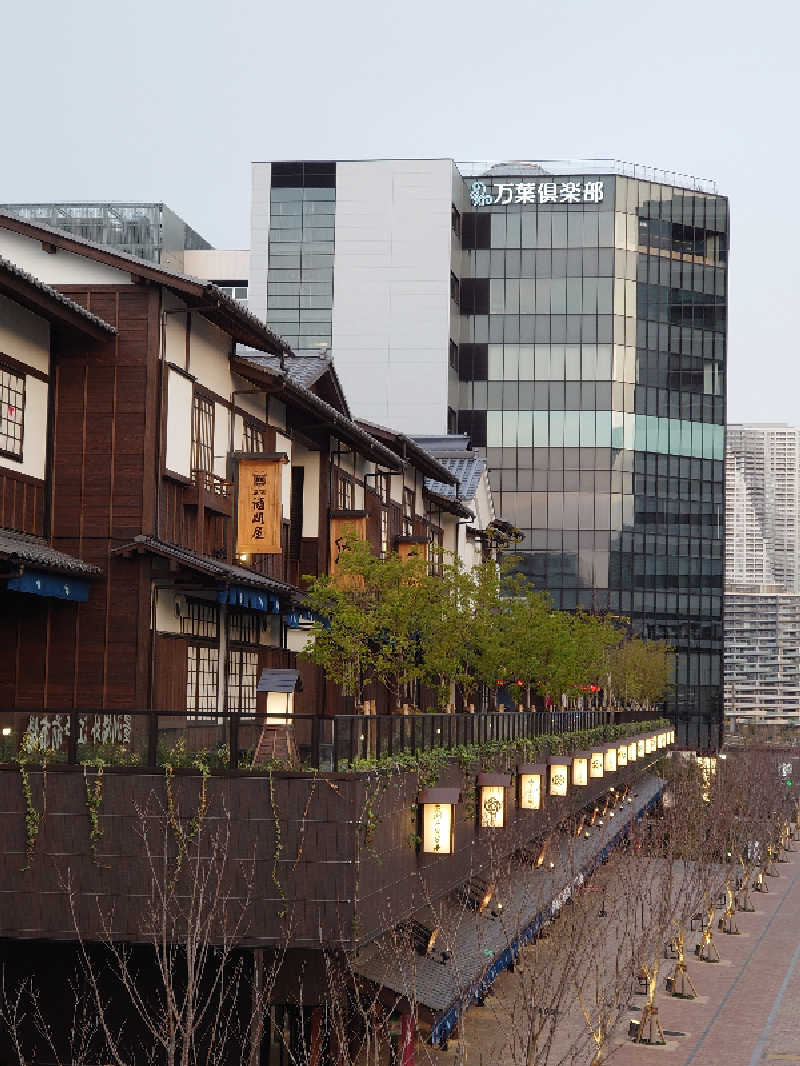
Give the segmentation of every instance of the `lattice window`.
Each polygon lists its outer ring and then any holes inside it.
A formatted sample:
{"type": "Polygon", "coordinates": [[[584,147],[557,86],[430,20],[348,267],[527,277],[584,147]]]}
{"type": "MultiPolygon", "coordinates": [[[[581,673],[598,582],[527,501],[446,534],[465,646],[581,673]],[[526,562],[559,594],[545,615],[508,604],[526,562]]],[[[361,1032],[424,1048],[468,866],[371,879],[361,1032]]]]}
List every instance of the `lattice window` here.
{"type": "Polygon", "coordinates": [[[201,395],[195,395],[193,399],[192,434],[192,470],[213,473],[214,463],[214,403],[201,395]]]}
{"type": "Polygon", "coordinates": [[[264,430],[251,423],[245,422],[244,426],[243,447],[246,452],[264,452],[264,430]]]}
{"type": "Polygon", "coordinates": [[[228,712],[233,713],[238,713],[244,718],[253,717],[256,712],[256,689],[259,671],[257,652],[230,650],[229,655],[228,694],[228,712]]]}
{"type": "Polygon", "coordinates": [[[354,509],[354,482],[349,478],[339,473],[337,479],[337,509],[341,511],[348,511],[354,509]]]}
{"type": "Polygon", "coordinates": [[[402,531],[402,536],[413,536],[414,492],[411,488],[403,488],[403,508],[402,531]]]}
{"type": "Polygon", "coordinates": [[[25,378],[0,366],[0,453],[18,459],[22,459],[23,428],[25,396],[25,378]]]}
{"type": "Polygon", "coordinates": [[[215,605],[194,601],[189,601],[186,615],[181,617],[181,634],[210,639],[217,639],[217,609],[215,605]]]}
{"type": "Polygon", "coordinates": [[[380,518],[381,554],[385,557],[389,551],[389,512],[388,508],[390,497],[391,475],[386,474],[378,475],[378,489],[382,504],[380,518]]]}
{"type": "Polygon", "coordinates": [[[443,531],[435,527],[431,526],[429,530],[429,571],[432,576],[441,576],[443,560],[443,531]]]}
{"type": "Polygon", "coordinates": [[[229,638],[231,642],[253,644],[258,645],[260,641],[261,623],[261,616],[253,613],[237,612],[230,612],[229,617],[229,638]]]}
{"type": "Polygon", "coordinates": [[[217,685],[219,658],[218,648],[190,645],[187,649],[187,695],[186,702],[187,718],[191,719],[216,716],[217,708],[217,685]]]}

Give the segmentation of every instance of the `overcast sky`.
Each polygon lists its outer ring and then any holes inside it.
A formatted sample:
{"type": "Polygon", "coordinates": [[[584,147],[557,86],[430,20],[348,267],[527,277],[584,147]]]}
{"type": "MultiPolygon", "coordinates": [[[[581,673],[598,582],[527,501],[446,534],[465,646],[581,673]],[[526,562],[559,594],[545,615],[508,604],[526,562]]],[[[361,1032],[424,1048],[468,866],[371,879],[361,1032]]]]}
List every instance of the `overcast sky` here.
{"type": "Polygon", "coordinates": [[[610,157],[714,178],[731,200],[732,232],[730,304],[729,420],[800,422],[796,341],[790,337],[789,312],[797,303],[797,101],[797,8],[786,0],[771,4],[675,0],[665,5],[638,0],[438,3],[434,0],[306,0],[160,1],[42,0],[3,5],[5,107],[0,128],[0,200],[138,199],[165,201],[217,247],[248,247],[250,160],[305,158],[448,157],[467,160],[610,157]]]}

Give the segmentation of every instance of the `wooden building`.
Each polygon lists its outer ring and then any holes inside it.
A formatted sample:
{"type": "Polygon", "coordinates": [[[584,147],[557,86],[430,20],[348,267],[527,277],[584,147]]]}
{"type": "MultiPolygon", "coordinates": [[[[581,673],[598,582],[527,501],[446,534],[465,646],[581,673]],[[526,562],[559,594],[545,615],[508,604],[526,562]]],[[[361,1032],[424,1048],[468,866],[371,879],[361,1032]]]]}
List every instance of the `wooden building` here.
{"type": "MultiPolygon", "coordinates": [[[[429,545],[458,549],[458,523],[472,518],[455,491],[450,497],[425,485],[457,486],[457,477],[409,439],[353,421],[330,359],[294,356],[278,336],[213,285],[10,215],[0,215],[0,254],[3,258],[0,313],[0,488],[0,710],[22,731],[28,718],[51,747],[70,741],[69,713],[105,714],[96,736],[142,745],[124,714],[134,710],[207,719],[206,743],[214,743],[216,718],[229,710],[246,716],[257,709],[256,682],[263,667],[292,667],[307,636],[296,629],[302,604],[301,576],[328,571],[342,527],[356,527],[377,551],[426,552],[429,545]],[[57,587],[62,575],[80,579],[66,595],[57,587]]],[[[343,708],[338,693],[305,664],[296,714],[330,715],[343,708]]]]}

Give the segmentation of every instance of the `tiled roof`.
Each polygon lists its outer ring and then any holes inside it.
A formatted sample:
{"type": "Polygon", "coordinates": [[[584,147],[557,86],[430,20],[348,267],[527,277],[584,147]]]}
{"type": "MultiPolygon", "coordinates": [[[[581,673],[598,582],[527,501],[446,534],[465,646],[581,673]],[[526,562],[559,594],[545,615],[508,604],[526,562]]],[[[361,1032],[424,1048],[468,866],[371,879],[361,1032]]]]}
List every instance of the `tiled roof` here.
{"type": "MultiPolygon", "coordinates": [[[[486,467],[486,461],[482,457],[473,454],[463,457],[440,457],[438,461],[459,479],[459,495],[462,500],[469,501],[475,498],[483,471],[486,467]]],[[[455,499],[456,487],[426,478],[425,487],[440,495],[455,499]]]]}
{"type": "Polygon", "coordinates": [[[607,820],[604,827],[594,829],[589,839],[561,837],[547,856],[556,863],[553,871],[520,863],[502,886],[503,918],[492,918],[488,912],[480,914],[451,899],[436,905],[435,919],[429,911],[415,916],[424,925],[441,927],[437,945],[446,945],[450,958],[444,959],[439,949],[424,957],[417,956],[411,966],[398,965],[398,946],[392,934],[385,934],[361,950],[354,960],[353,969],[361,977],[424,1005],[441,1016],[462,1002],[466,1007],[491,984],[498,972],[505,968],[502,959],[512,941],[537,921],[537,915],[549,915],[551,904],[571,881],[568,871],[590,869],[598,862],[634,814],[639,815],[660,793],[664,783],[653,775],[637,781],[635,806],[626,811],[626,819],[607,820]]]}
{"type": "Polygon", "coordinates": [[[301,595],[300,590],[293,586],[265,576],[240,566],[228,563],[190,550],[178,545],[150,536],[138,535],[130,542],[113,550],[112,554],[122,554],[138,551],[150,552],[165,558],[174,559],[189,568],[224,582],[240,584],[272,591],[292,600],[298,600],[301,595]]]}
{"type": "MultiPolygon", "coordinates": [[[[6,211],[0,211],[0,227],[11,229],[31,236],[40,232],[51,235],[68,251],[72,246],[94,254],[91,258],[118,261],[118,269],[125,269],[125,264],[130,264],[131,273],[154,280],[169,288],[171,281],[178,290],[203,300],[204,304],[213,300],[226,322],[239,324],[250,337],[255,336],[260,338],[268,348],[290,354],[291,350],[286,342],[266,326],[264,322],[212,283],[149,261],[118,249],[80,237],[68,231],[59,229],[37,221],[33,222],[6,211]]],[[[212,321],[216,318],[216,308],[203,306],[202,313],[212,321]]]]}
{"type": "Polygon", "coordinates": [[[414,439],[396,430],[362,419],[357,419],[358,424],[374,436],[383,441],[394,450],[405,460],[409,461],[425,474],[436,480],[455,483],[455,477],[448,477],[448,471],[440,461],[414,439]]]}
{"type": "Polygon", "coordinates": [[[79,304],[21,268],[10,260],[0,256],[0,270],[12,275],[32,286],[42,293],[68,310],[95,326],[112,335],[116,334],[116,329],[106,321],[87,310],[79,304]]]}
{"type": "Polygon", "coordinates": [[[240,346],[237,350],[237,354],[254,362],[278,372],[284,370],[292,380],[306,388],[310,388],[332,367],[330,358],[321,358],[315,355],[298,355],[284,356],[282,367],[280,357],[264,355],[256,350],[245,349],[240,346]]]}
{"type": "Polygon", "coordinates": [[[101,575],[101,569],[55,549],[49,546],[44,539],[28,534],[6,529],[0,529],[0,558],[58,573],[92,576],[101,575]]]}

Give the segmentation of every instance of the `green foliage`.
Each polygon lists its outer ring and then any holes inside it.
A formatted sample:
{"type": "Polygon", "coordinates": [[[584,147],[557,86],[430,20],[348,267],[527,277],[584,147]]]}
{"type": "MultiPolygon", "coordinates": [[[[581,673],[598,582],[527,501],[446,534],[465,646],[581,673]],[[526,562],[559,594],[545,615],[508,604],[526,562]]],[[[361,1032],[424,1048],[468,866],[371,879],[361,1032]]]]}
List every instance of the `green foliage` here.
{"type": "Polygon", "coordinates": [[[210,767],[209,753],[204,750],[193,752],[186,749],[185,741],[181,736],[167,755],[164,765],[168,820],[177,846],[177,851],[173,882],[178,878],[190,844],[199,834],[207,808],[207,790],[210,767]],[[174,795],[174,772],[175,768],[193,768],[201,773],[201,783],[197,809],[184,828],[174,795]]]}
{"type": "Polygon", "coordinates": [[[35,848],[42,821],[46,812],[47,791],[46,772],[48,761],[52,761],[56,755],[54,749],[44,746],[38,736],[26,730],[16,759],[19,766],[25,809],[26,865],[22,868],[23,872],[30,869],[35,848]],[[32,788],[27,768],[31,764],[41,765],[42,777],[42,808],[40,812],[34,804],[32,788]]]}
{"type": "Polygon", "coordinates": [[[78,762],[84,765],[96,766],[100,763],[105,766],[138,766],[140,762],[140,754],[128,746],[115,741],[105,743],[90,743],[78,744],[77,749],[78,762]]]}
{"type": "Polygon", "coordinates": [[[86,760],[82,762],[86,794],[86,803],[89,822],[89,840],[93,861],[97,866],[97,845],[104,835],[99,816],[102,803],[103,789],[103,772],[105,763],[102,757],[96,756],[90,760],[86,760]],[[94,783],[90,783],[88,771],[91,766],[97,770],[94,783]]]}
{"type": "Polygon", "coordinates": [[[314,640],[303,653],[361,705],[365,685],[377,682],[388,688],[398,708],[403,687],[417,681],[436,692],[440,708],[449,703],[454,685],[460,685],[467,697],[481,686],[505,685],[516,705],[526,699],[529,689],[558,701],[562,694],[578,696],[592,686],[607,688],[610,675],[615,693],[650,706],[665,693],[673,660],[664,642],[647,642],[626,636],[623,619],[555,610],[546,594],[534,590],[517,571],[514,556],[467,570],[458,559],[443,560],[436,577],[429,574],[423,559],[403,560],[395,553],[382,560],[372,554],[369,544],[352,536],[340,558],[337,574],[309,579],[308,604],[320,619],[313,627],[314,640]]]}

